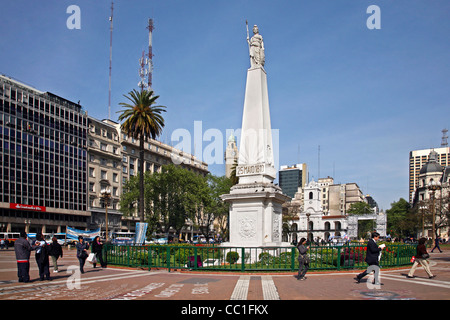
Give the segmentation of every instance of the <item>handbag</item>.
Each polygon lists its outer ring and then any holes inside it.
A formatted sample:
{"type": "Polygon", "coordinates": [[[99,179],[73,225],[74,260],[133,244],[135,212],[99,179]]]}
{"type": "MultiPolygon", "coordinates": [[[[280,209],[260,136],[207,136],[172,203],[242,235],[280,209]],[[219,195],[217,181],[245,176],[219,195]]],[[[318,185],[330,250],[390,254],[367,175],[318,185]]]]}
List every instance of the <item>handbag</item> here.
{"type": "Polygon", "coordinates": [[[79,257],[79,258],[84,259],[86,259],[88,256],[87,252],[83,250],[83,251],[80,252],[79,257]]]}
{"type": "Polygon", "coordinates": [[[306,255],[303,255],[304,264],[310,264],[310,256],[309,258],[308,254],[304,254],[306,255]]]}
{"type": "Polygon", "coordinates": [[[427,253],[423,254],[422,255],[422,259],[427,259],[431,256],[427,253]]]}
{"type": "Polygon", "coordinates": [[[96,260],[96,256],[95,253],[90,253],[87,259],[87,261],[93,264],[97,262],[96,260]]]}

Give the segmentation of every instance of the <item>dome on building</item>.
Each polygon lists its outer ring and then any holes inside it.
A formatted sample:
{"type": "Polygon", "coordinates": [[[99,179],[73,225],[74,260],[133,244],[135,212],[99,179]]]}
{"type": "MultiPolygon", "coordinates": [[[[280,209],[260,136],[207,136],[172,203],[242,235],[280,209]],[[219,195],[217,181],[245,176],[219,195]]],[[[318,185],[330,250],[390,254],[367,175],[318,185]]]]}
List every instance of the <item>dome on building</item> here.
{"type": "Polygon", "coordinates": [[[443,168],[437,161],[438,157],[438,153],[436,151],[432,150],[430,153],[428,162],[423,166],[422,167],[420,171],[420,174],[432,173],[437,172],[441,173],[443,172],[443,168]]]}

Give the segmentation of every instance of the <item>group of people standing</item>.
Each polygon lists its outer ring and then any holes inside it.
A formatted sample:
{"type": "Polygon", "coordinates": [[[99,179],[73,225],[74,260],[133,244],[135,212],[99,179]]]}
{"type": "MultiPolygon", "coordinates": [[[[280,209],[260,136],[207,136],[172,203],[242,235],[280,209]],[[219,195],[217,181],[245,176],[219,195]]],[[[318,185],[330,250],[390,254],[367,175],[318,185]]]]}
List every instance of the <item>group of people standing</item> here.
{"type": "MultiPolygon", "coordinates": [[[[58,243],[56,238],[54,236],[51,243],[47,243],[42,234],[38,233],[35,240],[30,243],[27,239],[27,235],[26,232],[22,231],[19,238],[15,242],[14,248],[16,257],[18,272],[18,282],[30,282],[30,275],[29,277],[31,251],[35,251],[35,259],[38,266],[40,280],[51,280],[50,273],[50,267],[49,258],[51,257],[53,264],[53,272],[58,273],[58,259],[63,257],[63,253],[62,246],[58,243]]],[[[88,243],[86,243],[81,235],[76,246],[77,250],[77,255],[80,265],[80,272],[85,273],[83,268],[86,260],[89,255],[87,251],[89,247],[88,243]]],[[[100,237],[97,236],[92,243],[92,248],[91,252],[96,255],[96,260],[98,260],[103,268],[106,267],[102,257],[102,244],[100,241],[100,237]]],[[[97,263],[93,263],[94,269],[97,263]]]]}
{"type": "MultiPolygon", "coordinates": [[[[363,278],[373,272],[376,274],[373,281],[373,285],[381,285],[379,278],[379,263],[382,251],[385,247],[385,244],[377,245],[377,241],[380,239],[380,234],[373,231],[371,239],[369,239],[366,250],[366,256],[365,261],[368,265],[367,269],[355,277],[356,282],[360,283],[363,278]]],[[[420,238],[418,244],[414,258],[414,262],[406,278],[414,278],[414,272],[419,264],[422,266],[430,279],[437,276],[433,275],[430,269],[428,261],[429,255],[426,248],[426,238],[420,238]]],[[[297,278],[299,280],[304,280],[306,279],[305,275],[309,267],[309,258],[307,252],[310,248],[306,244],[306,239],[302,238],[297,246],[299,253],[298,259],[299,263],[299,268],[297,278]]],[[[437,243],[431,252],[437,247],[441,251],[437,243]]]]}

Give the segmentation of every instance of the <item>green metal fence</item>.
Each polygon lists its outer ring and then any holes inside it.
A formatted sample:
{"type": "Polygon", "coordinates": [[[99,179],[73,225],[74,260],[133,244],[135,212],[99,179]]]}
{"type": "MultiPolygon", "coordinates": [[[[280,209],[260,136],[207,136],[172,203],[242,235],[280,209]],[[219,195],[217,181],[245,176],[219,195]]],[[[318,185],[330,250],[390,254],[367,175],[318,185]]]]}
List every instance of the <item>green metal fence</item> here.
{"type": "MultiPolygon", "coordinates": [[[[104,253],[108,264],[132,267],[149,268],[165,268],[169,271],[175,269],[228,271],[298,271],[298,251],[296,247],[251,248],[212,246],[171,245],[129,246],[119,246],[107,245],[104,253]]],[[[336,246],[311,246],[308,252],[310,259],[310,270],[327,270],[362,269],[367,267],[365,261],[366,245],[350,245],[336,246]]],[[[411,257],[416,253],[416,245],[400,244],[389,245],[381,252],[380,267],[396,267],[410,264],[411,257]]]]}

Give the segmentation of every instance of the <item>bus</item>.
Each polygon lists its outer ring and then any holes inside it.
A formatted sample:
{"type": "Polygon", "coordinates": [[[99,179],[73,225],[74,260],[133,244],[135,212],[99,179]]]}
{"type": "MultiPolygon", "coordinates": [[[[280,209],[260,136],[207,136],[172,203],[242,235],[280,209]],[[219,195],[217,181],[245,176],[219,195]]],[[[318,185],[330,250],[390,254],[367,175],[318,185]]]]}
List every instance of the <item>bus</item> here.
{"type": "Polygon", "coordinates": [[[6,241],[7,239],[9,243],[9,246],[13,246],[15,241],[19,238],[20,234],[19,232],[0,232],[0,241],[2,240],[6,241]]]}
{"type": "Polygon", "coordinates": [[[111,243],[115,245],[132,245],[135,241],[135,233],[133,232],[113,232],[112,235],[111,243]]]}

